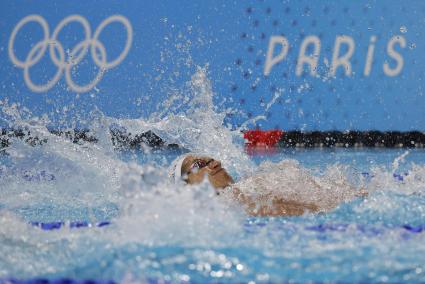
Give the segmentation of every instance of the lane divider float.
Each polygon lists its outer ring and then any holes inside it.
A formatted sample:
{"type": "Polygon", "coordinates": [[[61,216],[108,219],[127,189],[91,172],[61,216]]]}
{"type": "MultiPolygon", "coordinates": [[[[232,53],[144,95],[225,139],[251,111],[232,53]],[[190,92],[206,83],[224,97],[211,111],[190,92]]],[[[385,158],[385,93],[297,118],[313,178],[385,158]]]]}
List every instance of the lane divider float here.
{"type": "Polygon", "coordinates": [[[111,222],[109,221],[104,221],[96,223],[91,223],[84,221],[79,221],[65,222],[61,221],[53,222],[42,222],[32,221],[34,222],[30,222],[30,224],[41,229],[46,231],[50,231],[68,227],[71,229],[85,228],[89,227],[98,227],[98,228],[107,226],[111,224],[111,222]]]}
{"type": "MultiPolygon", "coordinates": [[[[371,225],[360,224],[336,223],[331,223],[327,224],[309,225],[303,228],[308,231],[313,231],[321,233],[330,232],[343,232],[355,229],[364,233],[380,234],[384,232],[384,230],[399,229],[412,233],[420,233],[425,232],[425,225],[420,225],[416,226],[407,224],[403,225],[395,226],[386,225],[379,227],[371,225]]],[[[50,231],[66,228],[74,229],[85,228],[99,228],[108,226],[113,223],[109,221],[104,221],[96,223],[92,223],[84,221],[75,221],[71,222],[30,222],[30,224],[43,230],[50,231]]],[[[269,224],[266,222],[249,222],[244,224],[245,229],[249,230],[252,229],[264,227],[269,224]]],[[[284,224],[279,224],[279,227],[286,228],[292,225],[284,224]]],[[[297,227],[291,226],[295,229],[297,227]]]]}

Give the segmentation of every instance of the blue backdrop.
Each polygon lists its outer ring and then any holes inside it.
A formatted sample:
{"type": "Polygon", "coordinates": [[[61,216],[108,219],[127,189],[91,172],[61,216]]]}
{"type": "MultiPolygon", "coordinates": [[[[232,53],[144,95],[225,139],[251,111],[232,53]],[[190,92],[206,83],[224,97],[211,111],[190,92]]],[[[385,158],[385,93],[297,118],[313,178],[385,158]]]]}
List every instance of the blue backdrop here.
{"type": "Polygon", "coordinates": [[[348,0],[334,1],[274,0],[230,1],[225,0],[203,1],[76,1],[1,1],[0,6],[0,72],[1,84],[0,100],[19,103],[36,115],[46,113],[52,120],[54,125],[66,124],[78,117],[83,121],[83,116],[96,107],[108,116],[123,118],[146,117],[157,110],[159,103],[175,92],[184,92],[188,82],[198,66],[208,66],[208,75],[215,93],[214,102],[221,109],[230,109],[226,120],[236,127],[262,114],[264,118],[248,124],[249,128],[320,130],[425,130],[423,83],[425,60],[425,1],[356,1],[348,0]]]}

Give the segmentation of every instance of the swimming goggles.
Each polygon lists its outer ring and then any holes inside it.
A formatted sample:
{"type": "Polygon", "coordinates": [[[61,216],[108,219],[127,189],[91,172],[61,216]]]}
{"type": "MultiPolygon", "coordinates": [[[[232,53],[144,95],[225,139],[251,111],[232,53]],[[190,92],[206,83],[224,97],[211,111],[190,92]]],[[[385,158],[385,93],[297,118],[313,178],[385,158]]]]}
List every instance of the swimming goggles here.
{"type": "Polygon", "coordinates": [[[198,171],[203,168],[207,166],[212,162],[214,161],[214,159],[210,159],[207,161],[200,159],[198,159],[193,162],[187,174],[189,174],[194,170],[198,171]]]}

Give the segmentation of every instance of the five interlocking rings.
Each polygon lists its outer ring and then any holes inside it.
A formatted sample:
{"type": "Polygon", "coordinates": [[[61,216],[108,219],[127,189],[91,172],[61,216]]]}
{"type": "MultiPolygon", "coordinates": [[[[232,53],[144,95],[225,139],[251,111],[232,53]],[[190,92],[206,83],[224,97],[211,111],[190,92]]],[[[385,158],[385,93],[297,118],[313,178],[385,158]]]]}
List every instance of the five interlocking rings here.
{"type": "Polygon", "coordinates": [[[60,79],[64,71],[65,73],[65,79],[70,90],[79,93],[87,92],[96,86],[101,79],[106,70],[113,68],[122,62],[127,55],[132,44],[133,30],[131,25],[128,19],[121,15],[114,15],[103,20],[95,31],[92,38],[90,25],[86,18],[79,15],[71,15],[63,19],[57,26],[50,37],[49,25],[45,19],[39,15],[28,15],[21,20],[14,28],[10,37],[8,47],[9,56],[14,65],[23,69],[24,75],[24,80],[29,89],[35,92],[45,92],[52,88],[60,79]],[[120,23],[125,27],[127,35],[126,42],[124,48],[117,58],[111,61],[107,62],[107,55],[105,47],[99,39],[101,33],[105,27],[114,22],[120,23]],[[14,49],[14,45],[16,36],[22,27],[31,22],[36,22],[43,28],[44,38],[33,46],[26,57],[24,61],[17,58],[14,49]],[[99,68],[97,75],[92,81],[83,86],[76,84],[71,77],[71,69],[75,66],[80,63],[88,51],[89,47],[92,58],[94,62],[99,68]],[[42,85],[35,84],[30,76],[30,68],[39,62],[45,53],[48,46],[50,57],[54,65],[58,68],[55,74],[46,84],[42,85]],[[77,22],[83,27],[85,36],[84,40],[76,44],[74,48],[70,51],[66,59],[63,46],[58,40],[58,35],[63,28],[71,22],[77,22]]]}

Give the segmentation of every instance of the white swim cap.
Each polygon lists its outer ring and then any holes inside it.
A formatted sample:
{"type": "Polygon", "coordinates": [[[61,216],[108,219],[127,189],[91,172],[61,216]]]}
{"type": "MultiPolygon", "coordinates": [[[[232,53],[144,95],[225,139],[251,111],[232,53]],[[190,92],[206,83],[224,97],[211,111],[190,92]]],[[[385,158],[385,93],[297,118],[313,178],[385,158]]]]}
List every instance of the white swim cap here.
{"type": "Polygon", "coordinates": [[[170,178],[172,182],[177,183],[183,180],[182,177],[182,171],[181,173],[182,167],[183,161],[184,161],[186,157],[191,156],[204,156],[204,155],[194,152],[189,152],[178,157],[172,162],[168,170],[168,175],[170,178]]]}
{"type": "Polygon", "coordinates": [[[186,154],[178,157],[172,162],[170,167],[168,171],[168,174],[171,180],[175,183],[177,183],[182,180],[182,175],[181,171],[183,162],[186,157],[191,154],[186,154]]]}

